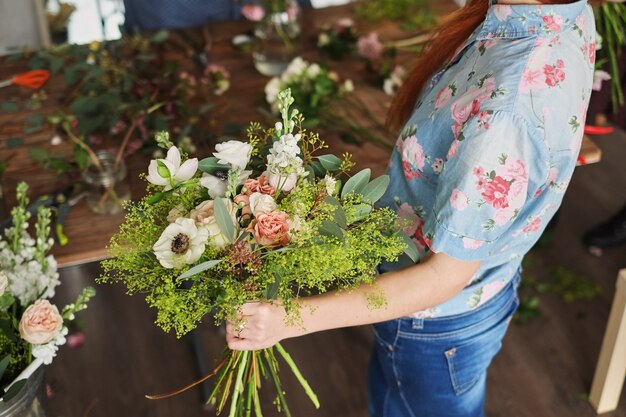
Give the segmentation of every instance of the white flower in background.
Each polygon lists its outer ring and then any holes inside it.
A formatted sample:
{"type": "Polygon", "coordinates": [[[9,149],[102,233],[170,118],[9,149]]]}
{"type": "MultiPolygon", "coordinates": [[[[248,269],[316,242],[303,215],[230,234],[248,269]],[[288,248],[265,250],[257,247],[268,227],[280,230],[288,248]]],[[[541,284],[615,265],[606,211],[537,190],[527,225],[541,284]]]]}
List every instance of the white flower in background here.
{"type": "Polygon", "coordinates": [[[353,92],[355,88],[354,85],[353,81],[350,79],[346,79],[343,84],[341,88],[343,93],[349,93],[353,92]]]}
{"type": "Polygon", "coordinates": [[[151,160],[148,170],[149,174],[146,179],[151,183],[160,186],[164,186],[166,191],[171,189],[179,184],[192,178],[196,173],[198,166],[198,158],[190,159],[181,164],[181,156],[179,150],[175,147],[171,147],[168,151],[165,159],[151,160]]]}
{"type": "Polygon", "coordinates": [[[200,258],[205,249],[208,238],[208,231],[204,228],[198,228],[194,220],[187,218],[179,218],[165,229],[160,237],[153,247],[154,253],[162,266],[169,269],[175,268],[179,268],[186,264],[193,264],[200,258]]]}
{"type": "Polygon", "coordinates": [[[253,215],[255,216],[259,213],[269,213],[274,211],[277,207],[276,203],[271,195],[264,194],[257,192],[250,194],[249,200],[249,204],[253,215]]]}
{"type": "Polygon", "coordinates": [[[317,45],[318,47],[322,47],[328,45],[330,42],[330,36],[326,33],[321,33],[318,38],[317,45]]]}
{"type": "Polygon", "coordinates": [[[392,96],[396,93],[399,88],[403,83],[406,76],[406,70],[401,66],[396,66],[388,78],[384,80],[383,87],[384,92],[388,95],[392,96]]]}
{"type": "Polygon", "coordinates": [[[611,75],[605,71],[601,70],[596,70],[594,73],[594,80],[592,88],[595,91],[599,91],[602,89],[602,85],[604,81],[607,81],[612,79],[611,75]]]}
{"type": "Polygon", "coordinates": [[[228,185],[228,181],[219,177],[205,173],[203,173],[200,183],[203,187],[207,188],[209,196],[212,198],[220,198],[225,196],[227,191],[228,185]]]}
{"type": "Polygon", "coordinates": [[[598,31],[597,33],[596,31],[596,50],[598,50],[602,49],[603,45],[603,38],[598,31]]]}
{"type": "Polygon", "coordinates": [[[167,221],[170,223],[174,223],[178,218],[185,217],[187,213],[185,206],[181,203],[176,206],[170,210],[167,216],[167,221]]]}
{"type": "Polygon", "coordinates": [[[336,190],[337,180],[333,177],[327,174],[324,179],[323,179],[326,191],[329,196],[333,196],[335,194],[336,190]]]}
{"type": "Polygon", "coordinates": [[[281,90],[281,81],[279,77],[274,77],[266,84],[265,89],[266,101],[271,105],[275,105],[277,101],[278,94],[281,90]]]}
{"type": "Polygon", "coordinates": [[[56,134],[52,137],[51,141],[51,145],[56,146],[60,145],[64,142],[63,141],[60,135],[56,134]]]}
{"type": "Polygon", "coordinates": [[[4,294],[8,286],[8,278],[6,274],[2,271],[0,271],[0,295],[4,294]]]}
{"type": "Polygon", "coordinates": [[[307,74],[309,78],[313,79],[317,77],[320,73],[321,71],[321,67],[316,63],[312,63],[314,64],[309,65],[307,69],[306,70],[306,74],[307,74]]]}
{"type": "Polygon", "coordinates": [[[248,143],[234,140],[216,144],[216,152],[212,154],[219,159],[219,164],[230,164],[234,169],[244,170],[250,159],[252,150],[252,146],[248,143]]]}

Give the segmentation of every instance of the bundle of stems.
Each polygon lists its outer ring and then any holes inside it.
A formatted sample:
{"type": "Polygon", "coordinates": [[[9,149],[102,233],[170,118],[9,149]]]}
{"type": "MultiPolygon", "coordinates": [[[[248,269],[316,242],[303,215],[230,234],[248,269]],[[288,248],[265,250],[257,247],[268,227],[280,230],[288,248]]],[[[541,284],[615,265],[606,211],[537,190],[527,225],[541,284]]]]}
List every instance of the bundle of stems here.
{"type": "Polygon", "coordinates": [[[598,34],[602,37],[603,47],[600,51],[604,57],[600,62],[601,66],[608,63],[608,71],[611,76],[611,96],[614,111],[618,111],[625,103],[624,94],[620,74],[618,60],[623,48],[626,44],[626,4],[620,3],[607,2],[596,10],[596,26],[598,34]]]}

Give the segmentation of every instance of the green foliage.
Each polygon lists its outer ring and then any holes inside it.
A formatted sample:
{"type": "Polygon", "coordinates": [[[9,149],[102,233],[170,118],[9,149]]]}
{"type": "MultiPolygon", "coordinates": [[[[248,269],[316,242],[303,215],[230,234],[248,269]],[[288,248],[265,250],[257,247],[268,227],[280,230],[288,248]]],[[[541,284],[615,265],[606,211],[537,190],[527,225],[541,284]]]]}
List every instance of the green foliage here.
{"type": "Polygon", "coordinates": [[[10,359],[7,367],[0,379],[0,389],[4,388],[8,384],[14,380],[30,361],[30,345],[19,337],[15,330],[15,326],[12,324],[8,326],[3,325],[2,322],[6,323],[8,320],[12,320],[7,313],[0,313],[0,351],[3,358],[10,354],[10,359]]]}
{"type": "Polygon", "coordinates": [[[382,20],[392,20],[400,22],[402,28],[406,30],[426,30],[432,28],[437,22],[437,17],[430,9],[428,5],[428,0],[370,0],[359,4],[355,9],[357,16],[361,17],[371,22],[376,22],[382,20]]]}
{"type": "Polygon", "coordinates": [[[616,111],[624,105],[624,96],[618,63],[619,57],[626,43],[626,5],[622,3],[617,3],[609,2],[595,9],[596,25],[596,30],[601,37],[603,43],[602,48],[598,48],[597,55],[597,68],[604,68],[608,65],[607,69],[611,76],[611,94],[614,111],[616,111]]]}

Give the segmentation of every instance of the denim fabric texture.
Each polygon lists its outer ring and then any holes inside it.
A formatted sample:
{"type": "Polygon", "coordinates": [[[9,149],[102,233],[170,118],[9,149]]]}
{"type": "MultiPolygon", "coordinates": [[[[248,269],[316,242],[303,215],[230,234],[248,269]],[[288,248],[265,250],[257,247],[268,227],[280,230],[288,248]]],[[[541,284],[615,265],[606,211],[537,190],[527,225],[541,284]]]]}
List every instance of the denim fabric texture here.
{"type": "Polygon", "coordinates": [[[389,321],[373,325],[375,341],[369,369],[369,413],[371,417],[483,417],[486,386],[486,371],[494,357],[499,351],[509,323],[518,306],[517,289],[520,278],[519,272],[497,295],[475,310],[458,315],[432,319],[404,318],[389,321]]]}

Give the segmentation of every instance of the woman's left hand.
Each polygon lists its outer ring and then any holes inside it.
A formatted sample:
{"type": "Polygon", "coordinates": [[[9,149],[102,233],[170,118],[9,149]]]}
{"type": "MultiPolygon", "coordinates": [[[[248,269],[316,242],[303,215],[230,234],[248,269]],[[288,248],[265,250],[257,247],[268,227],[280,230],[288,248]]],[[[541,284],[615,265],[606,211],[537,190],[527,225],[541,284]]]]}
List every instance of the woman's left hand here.
{"type": "Polygon", "coordinates": [[[238,322],[228,322],[226,326],[226,340],[229,348],[233,350],[258,350],[268,348],[286,338],[293,337],[298,335],[298,326],[287,326],[285,322],[286,312],[282,305],[263,302],[245,303],[240,310],[240,316],[238,322]]]}

